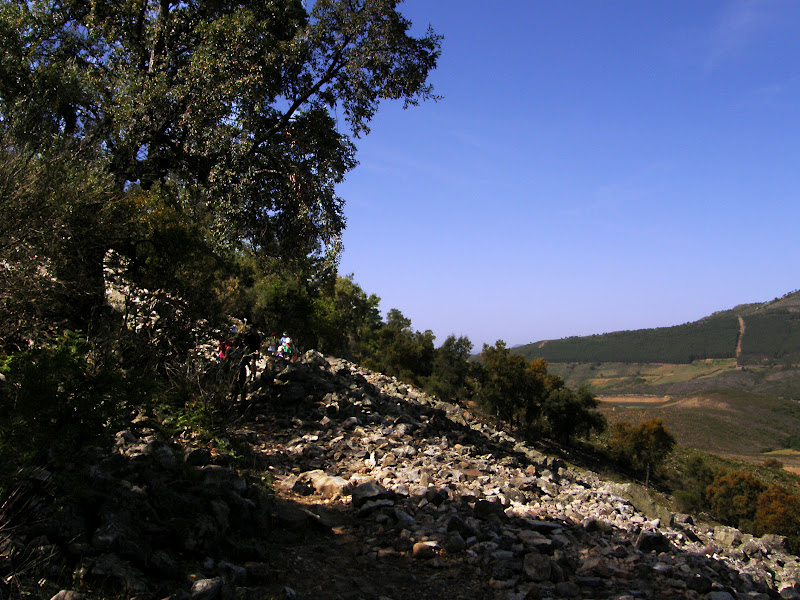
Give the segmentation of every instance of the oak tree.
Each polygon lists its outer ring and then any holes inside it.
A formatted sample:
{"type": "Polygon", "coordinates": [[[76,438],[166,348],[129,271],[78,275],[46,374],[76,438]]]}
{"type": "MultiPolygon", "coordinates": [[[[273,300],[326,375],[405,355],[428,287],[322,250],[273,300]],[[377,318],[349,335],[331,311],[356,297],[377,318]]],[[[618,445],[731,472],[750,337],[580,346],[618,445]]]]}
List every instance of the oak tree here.
{"type": "Polygon", "coordinates": [[[169,185],[181,191],[172,197],[191,218],[209,220],[210,232],[227,241],[241,241],[275,255],[335,258],[344,224],[343,203],[333,188],[356,163],[353,138],[367,132],[381,100],[403,100],[407,106],[435,96],[427,79],[439,56],[441,38],[430,29],[419,38],[409,34],[411,23],[399,13],[397,0],[316,0],[308,11],[300,0],[217,0],[210,2],[175,0],[19,0],[4,2],[0,8],[0,121],[18,139],[46,149],[55,137],[68,139],[105,157],[119,187],[169,185]]]}
{"type": "Polygon", "coordinates": [[[649,485],[649,478],[652,471],[661,465],[676,444],[676,440],[666,429],[660,419],[650,419],[635,426],[627,422],[620,422],[615,425],[613,436],[609,444],[610,449],[621,459],[628,461],[635,467],[646,470],[645,487],[649,485]]]}

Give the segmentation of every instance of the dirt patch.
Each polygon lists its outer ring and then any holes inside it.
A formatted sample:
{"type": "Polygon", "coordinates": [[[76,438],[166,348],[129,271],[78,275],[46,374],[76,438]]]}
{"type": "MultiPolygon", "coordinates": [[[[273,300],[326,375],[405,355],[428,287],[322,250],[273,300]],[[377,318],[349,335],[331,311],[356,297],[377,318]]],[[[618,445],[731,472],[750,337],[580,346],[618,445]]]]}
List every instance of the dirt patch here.
{"type": "Polygon", "coordinates": [[[597,400],[602,403],[617,404],[661,404],[671,401],[671,396],[644,396],[636,395],[634,396],[597,396],[597,400]]]}
{"type": "Polygon", "coordinates": [[[689,398],[681,399],[675,403],[683,407],[702,408],[709,408],[725,410],[731,410],[731,406],[727,402],[715,399],[697,396],[689,398]]]}

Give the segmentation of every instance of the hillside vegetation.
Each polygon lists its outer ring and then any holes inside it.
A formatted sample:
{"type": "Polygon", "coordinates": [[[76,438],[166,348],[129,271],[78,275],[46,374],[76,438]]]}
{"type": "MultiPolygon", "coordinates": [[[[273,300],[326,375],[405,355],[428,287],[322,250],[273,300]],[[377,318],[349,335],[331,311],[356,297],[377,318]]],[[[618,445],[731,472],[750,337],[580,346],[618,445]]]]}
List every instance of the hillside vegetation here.
{"type": "Polygon", "coordinates": [[[685,364],[655,363],[548,363],[549,371],[561,377],[571,386],[587,385],[594,393],[604,395],[679,395],[721,390],[727,390],[770,395],[790,399],[800,399],[800,370],[792,366],[738,366],[736,359],[707,359],[685,364]]]}
{"type": "Polygon", "coordinates": [[[542,359],[548,362],[548,369],[572,387],[585,386],[601,400],[601,413],[613,424],[625,421],[636,423],[659,418],[682,446],[759,464],[774,457],[773,452],[781,452],[780,460],[787,468],[800,469],[800,367],[800,292],[793,292],[770,302],[740,305],[711,315],[696,322],[677,326],[538,342],[513,349],[529,359],[542,359]]]}
{"type": "Polygon", "coordinates": [[[771,302],[741,305],[729,310],[716,313],[698,321],[670,327],[616,332],[580,337],[575,336],[556,340],[544,340],[518,347],[514,350],[531,360],[541,358],[552,363],[654,363],[687,364],[698,360],[734,358],[739,365],[783,365],[800,363],[800,292],[795,291],[771,302]]]}
{"type": "Polygon", "coordinates": [[[779,460],[789,467],[800,467],[800,457],[794,449],[800,449],[800,404],[773,396],[731,391],[717,391],[676,397],[664,396],[609,396],[601,404],[601,411],[611,424],[623,421],[637,423],[652,419],[660,419],[680,445],[723,456],[734,457],[758,464],[776,456],[772,453],[783,451],[779,460]]]}

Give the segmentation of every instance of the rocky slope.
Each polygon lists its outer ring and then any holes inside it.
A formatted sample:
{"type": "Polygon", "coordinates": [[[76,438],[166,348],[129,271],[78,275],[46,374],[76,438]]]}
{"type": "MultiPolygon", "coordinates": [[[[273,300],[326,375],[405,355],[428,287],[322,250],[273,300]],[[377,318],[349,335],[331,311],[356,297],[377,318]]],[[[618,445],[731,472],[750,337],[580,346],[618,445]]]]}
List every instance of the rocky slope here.
{"type": "Polygon", "coordinates": [[[403,599],[650,598],[800,598],[800,560],[786,553],[777,535],[755,539],[732,528],[707,526],[657,507],[636,486],[614,484],[539,453],[502,432],[475,422],[464,409],[436,400],[387,377],[311,351],[299,363],[267,362],[251,387],[248,400],[229,406],[222,452],[209,452],[188,430],[176,439],[165,438],[153,418],[141,417],[119,434],[114,452],[94,450],[93,467],[64,473],[31,472],[24,487],[3,508],[0,542],[0,599],[22,594],[29,598],[163,598],[200,600],[266,598],[399,600],[403,599]]]}

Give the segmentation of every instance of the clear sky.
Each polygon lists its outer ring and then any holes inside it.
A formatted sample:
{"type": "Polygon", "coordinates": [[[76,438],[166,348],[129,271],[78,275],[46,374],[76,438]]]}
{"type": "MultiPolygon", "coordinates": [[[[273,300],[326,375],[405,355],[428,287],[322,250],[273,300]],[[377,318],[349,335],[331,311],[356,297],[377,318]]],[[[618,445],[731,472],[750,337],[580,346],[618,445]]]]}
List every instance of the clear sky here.
{"type": "Polygon", "coordinates": [[[383,104],[368,136],[356,140],[360,164],[337,190],[346,202],[347,223],[340,273],[351,274],[364,291],[381,296],[381,309],[399,308],[417,330],[433,330],[439,345],[449,334],[467,335],[477,350],[502,338],[509,346],[569,336],[682,324],[741,303],[766,301],[800,288],[800,7],[798,0],[586,0],[408,0],[399,6],[420,35],[429,24],[444,37],[439,65],[430,79],[442,99],[405,110],[398,104],[383,104]]]}

